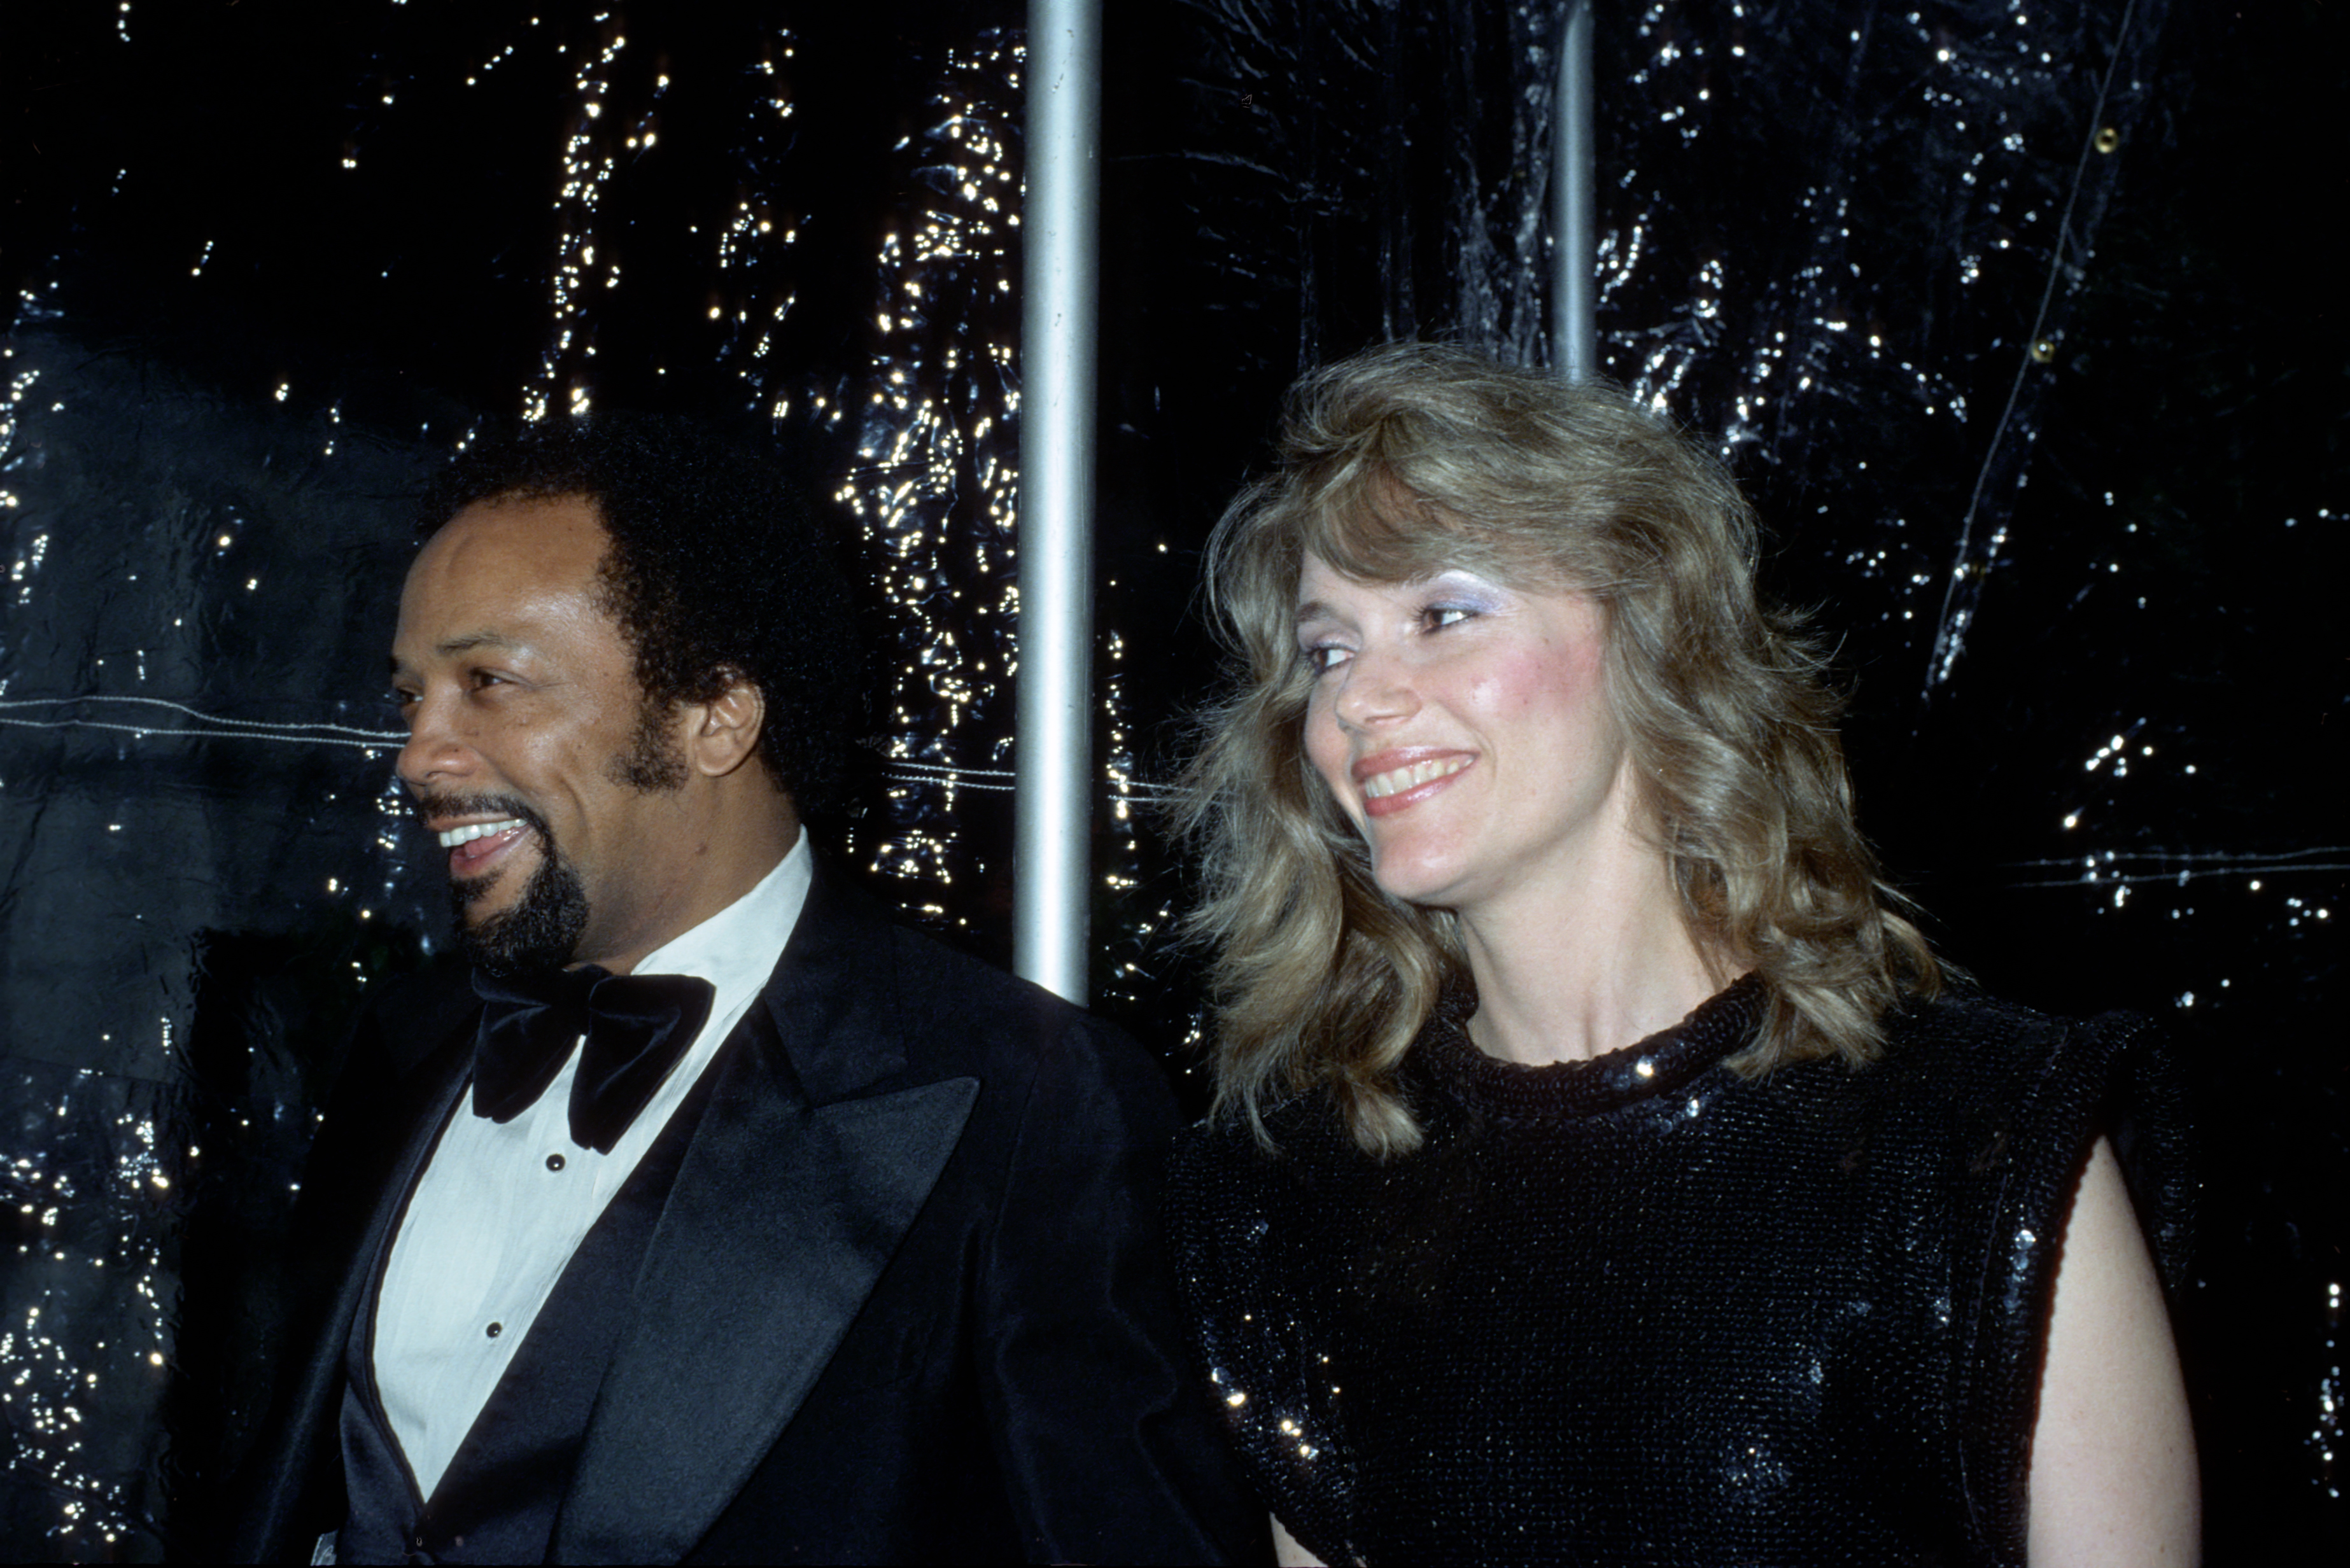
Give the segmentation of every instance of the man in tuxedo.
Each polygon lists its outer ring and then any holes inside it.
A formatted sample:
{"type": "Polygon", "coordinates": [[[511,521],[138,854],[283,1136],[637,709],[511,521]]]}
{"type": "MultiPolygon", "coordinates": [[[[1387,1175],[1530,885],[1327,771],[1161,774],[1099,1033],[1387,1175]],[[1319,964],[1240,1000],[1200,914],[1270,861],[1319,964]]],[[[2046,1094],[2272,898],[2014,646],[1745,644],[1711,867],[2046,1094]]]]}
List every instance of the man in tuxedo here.
{"type": "Polygon", "coordinates": [[[398,774],[449,872],[464,969],[378,998],[322,1125],[305,1197],[318,1324],[244,1485],[238,1555],[307,1561],[1209,1561],[1263,1552],[1261,1515],[1242,1504],[1183,1355],[1156,1233],[1159,1169],[1176,1116],[1162,1075],[1138,1046],[1069,1006],[898,926],[811,849],[801,819],[838,784],[859,662],[848,596],[810,523],[763,466],[671,422],[572,421],[462,461],[427,500],[431,533],[404,585],[391,668],[408,732],[398,774]]]}

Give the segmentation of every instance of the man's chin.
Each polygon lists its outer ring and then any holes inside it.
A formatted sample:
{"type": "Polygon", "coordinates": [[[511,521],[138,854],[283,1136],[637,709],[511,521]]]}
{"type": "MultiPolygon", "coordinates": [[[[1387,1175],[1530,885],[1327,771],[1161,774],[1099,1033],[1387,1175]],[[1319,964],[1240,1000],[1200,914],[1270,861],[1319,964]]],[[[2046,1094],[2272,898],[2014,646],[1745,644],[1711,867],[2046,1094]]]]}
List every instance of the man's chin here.
{"type": "Polygon", "coordinates": [[[504,977],[564,969],[573,961],[574,942],[565,936],[527,929],[507,913],[463,924],[457,934],[457,950],[468,962],[492,975],[504,977]]]}
{"type": "Polygon", "coordinates": [[[509,877],[510,867],[450,885],[459,949],[471,963],[494,975],[562,968],[570,962],[587,924],[588,908],[583,889],[575,873],[556,857],[549,857],[525,879],[509,877]],[[515,891],[504,892],[500,885],[515,886],[515,891]]]}
{"type": "Polygon", "coordinates": [[[514,900],[497,897],[505,879],[502,871],[493,871],[480,876],[450,879],[449,888],[452,906],[462,927],[470,928],[506,912],[514,900]]]}

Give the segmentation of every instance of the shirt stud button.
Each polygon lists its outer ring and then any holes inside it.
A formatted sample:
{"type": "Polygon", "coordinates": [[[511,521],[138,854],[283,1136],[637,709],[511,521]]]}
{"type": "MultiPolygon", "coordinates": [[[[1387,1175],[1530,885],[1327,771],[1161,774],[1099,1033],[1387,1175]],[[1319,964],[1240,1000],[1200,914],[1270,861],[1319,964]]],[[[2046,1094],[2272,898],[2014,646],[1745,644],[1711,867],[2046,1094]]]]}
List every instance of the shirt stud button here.
{"type": "Polygon", "coordinates": [[[496,1322],[492,1322],[487,1325],[486,1332],[487,1336],[493,1338],[498,1337],[503,1332],[503,1324],[496,1322]]]}
{"type": "Polygon", "coordinates": [[[560,1171],[565,1168],[567,1163],[566,1157],[559,1152],[547,1155],[545,1167],[550,1171],[560,1171]]]}

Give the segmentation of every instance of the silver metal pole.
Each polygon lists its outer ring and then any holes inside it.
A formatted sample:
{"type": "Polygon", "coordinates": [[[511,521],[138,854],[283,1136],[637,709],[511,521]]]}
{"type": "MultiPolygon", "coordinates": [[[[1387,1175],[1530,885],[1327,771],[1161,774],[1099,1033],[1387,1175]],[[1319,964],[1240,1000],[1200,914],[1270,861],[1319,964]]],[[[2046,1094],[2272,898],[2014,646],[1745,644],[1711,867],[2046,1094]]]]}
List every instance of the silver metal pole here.
{"type": "Polygon", "coordinates": [[[1596,329],[1597,261],[1594,195],[1596,160],[1592,59],[1592,7],[1588,0],[1569,0],[1559,58],[1559,77],[1554,105],[1552,364],[1568,379],[1584,379],[1600,372],[1596,329]]]}
{"type": "Polygon", "coordinates": [[[1095,803],[1091,733],[1100,38],[1100,0],[1029,0],[1020,415],[1020,484],[1017,545],[1019,597],[1015,779],[1014,961],[1017,973],[1076,1002],[1086,1001],[1092,814],[1095,803]]]}

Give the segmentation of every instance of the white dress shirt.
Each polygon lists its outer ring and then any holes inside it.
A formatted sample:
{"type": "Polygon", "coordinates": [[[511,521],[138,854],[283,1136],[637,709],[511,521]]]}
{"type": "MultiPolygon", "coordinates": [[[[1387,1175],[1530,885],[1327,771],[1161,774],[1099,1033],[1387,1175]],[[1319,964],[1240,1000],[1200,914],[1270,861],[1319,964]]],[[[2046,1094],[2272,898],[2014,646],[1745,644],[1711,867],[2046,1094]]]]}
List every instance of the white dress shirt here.
{"type": "Polygon", "coordinates": [[[393,1244],[374,1324],[374,1368],[384,1409],[421,1495],[428,1500],[579,1244],[767,982],[800,913],[810,881],[810,857],[804,832],[780,863],[746,896],[645,958],[634,973],[697,975],[715,988],[710,1013],[699,1034],[608,1155],[572,1142],[567,1103],[581,1054],[577,1043],[561,1071],[534,1105],[504,1125],[473,1113],[469,1091],[430,1158],[393,1244]]]}

